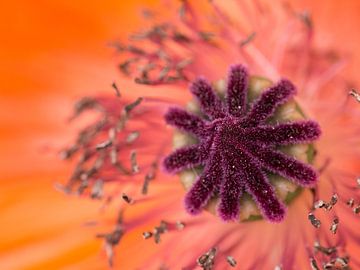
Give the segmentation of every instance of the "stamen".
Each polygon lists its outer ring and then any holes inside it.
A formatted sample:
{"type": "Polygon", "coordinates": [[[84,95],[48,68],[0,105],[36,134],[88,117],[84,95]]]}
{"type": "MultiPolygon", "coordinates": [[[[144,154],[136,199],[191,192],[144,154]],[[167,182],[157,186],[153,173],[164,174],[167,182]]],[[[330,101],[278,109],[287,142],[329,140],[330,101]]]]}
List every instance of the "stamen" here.
{"type": "Polygon", "coordinates": [[[314,247],[315,250],[320,252],[328,256],[332,255],[333,254],[337,253],[337,248],[335,247],[330,247],[328,248],[321,246],[319,242],[315,240],[314,247]]]}
{"type": "Polygon", "coordinates": [[[321,221],[317,219],[313,213],[309,213],[308,216],[308,218],[313,226],[316,228],[320,228],[321,224],[321,221]]]}
{"type": "Polygon", "coordinates": [[[311,15],[309,12],[309,11],[306,10],[298,14],[298,16],[310,30],[313,28],[313,23],[311,15]]]}
{"type": "Polygon", "coordinates": [[[352,198],[348,200],[346,204],[351,208],[353,207],[355,202],[353,198],[352,198]]]}
{"type": "Polygon", "coordinates": [[[207,252],[199,257],[197,260],[198,265],[204,270],[212,270],[214,265],[215,258],[217,250],[217,249],[213,247],[207,252]]]}
{"type": "Polygon", "coordinates": [[[143,238],[146,239],[148,239],[152,237],[153,236],[152,232],[144,232],[143,234],[143,238]]]}
{"type": "Polygon", "coordinates": [[[185,227],[185,223],[184,223],[180,221],[176,221],[176,228],[179,230],[183,230],[185,227]]]}
{"type": "Polygon", "coordinates": [[[123,192],[121,196],[124,201],[129,204],[133,204],[134,202],[134,200],[126,194],[124,193],[123,192]]]}
{"type": "Polygon", "coordinates": [[[115,82],[113,82],[111,86],[112,86],[112,87],[115,91],[115,93],[117,97],[121,97],[120,91],[115,82]]]}
{"type": "Polygon", "coordinates": [[[94,183],[94,184],[91,191],[91,195],[90,195],[92,199],[101,199],[103,196],[103,190],[104,184],[103,180],[99,179],[94,183]]]}
{"type": "Polygon", "coordinates": [[[136,131],[132,132],[127,136],[126,141],[129,145],[131,143],[133,142],[140,136],[140,132],[136,131]]]}
{"type": "Polygon", "coordinates": [[[134,173],[134,174],[139,172],[140,171],[139,167],[137,163],[137,153],[136,151],[132,151],[130,155],[131,165],[132,173],[134,173]]]}
{"type": "Polygon", "coordinates": [[[112,145],[112,141],[111,140],[107,140],[103,142],[96,145],[96,150],[102,150],[111,146],[112,145]]]}
{"type": "Polygon", "coordinates": [[[161,221],[159,226],[157,226],[154,228],[153,233],[154,239],[156,244],[160,243],[161,239],[160,238],[161,234],[162,234],[166,232],[167,232],[168,228],[168,226],[167,222],[163,221],[161,221]]]}
{"type": "Polygon", "coordinates": [[[134,102],[129,104],[124,107],[124,110],[127,114],[131,112],[136,106],[140,105],[140,103],[144,100],[142,99],[144,98],[141,97],[137,98],[134,102]]]}
{"type": "MultiPolygon", "coordinates": [[[[78,194],[83,194],[86,189],[91,188],[91,191],[88,193],[92,199],[102,199],[104,195],[103,192],[103,184],[109,179],[98,179],[101,175],[103,166],[108,168],[108,160],[111,166],[125,175],[131,174],[118,160],[119,144],[129,143],[133,143],[139,135],[138,131],[129,134],[124,140],[124,142],[119,142],[124,136],[116,136],[124,129],[126,122],[131,118],[131,113],[141,102],[143,98],[139,98],[134,102],[124,105],[120,111],[110,112],[109,106],[116,105],[111,103],[107,100],[90,98],[84,98],[75,104],[74,115],[72,118],[77,117],[86,110],[97,110],[100,114],[100,119],[82,130],[80,132],[76,140],[75,144],[60,153],[61,159],[69,159],[76,155],[80,157],[71,176],[67,185],[62,188],[58,188],[70,193],[74,188],[78,194]],[[87,163],[94,161],[92,165],[87,163]],[[103,139],[104,135],[109,138],[103,139]],[[103,140],[98,143],[99,139],[103,140]]],[[[136,161],[136,154],[132,153],[132,169],[134,173],[140,171],[136,161]]]]}
{"type": "Polygon", "coordinates": [[[348,269],[349,258],[347,257],[338,257],[334,259],[333,259],[329,262],[324,265],[324,269],[326,270],[341,269],[348,269]]]}
{"type": "Polygon", "coordinates": [[[126,60],[122,62],[118,65],[118,67],[123,75],[128,76],[130,75],[130,66],[132,62],[133,64],[134,60],[135,59],[129,59],[127,60],[126,60]]]}
{"type": "Polygon", "coordinates": [[[60,159],[63,160],[69,159],[71,157],[78,151],[78,147],[79,146],[75,145],[73,146],[68,149],[64,150],[60,152],[60,159]]]}
{"type": "Polygon", "coordinates": [[[317,209],[322,208],[326,206],[326,203],[322,200],[320,200],[314,203],[314,208],[317,209]]]}
{"type": "Polygon", "coordinates": [[[310,266],[312,270],[320,270],[320,269],[317,264],[316,260],[314,258],[310,258],[310,266]]]}
{"type": "Polygon", "coordinates": [[[327,209],[328,211],[332,209],[332,208],[338,201],[338,196],[339,195],[335,194],[332,196],[327,208],[326,207],[326,211],[327,209]]]}
{"type": "Polygon", "coordinates": [[[231,256],[227,256],[227,261],[231,267],[235,267],[237,264],[236,260],[231,256]]]}
{"type": "Polygon", "coordinates": [[[335,205],[338,201],[338,196],[337,194],[333,194],[331,198],[329,203],[324,202],[326,201],[320,200],[314,203],[314,208],[316,209],[323,208],[327,211],[330,211],[335,205]]]}
{"type": "Polygon", "coordinates": [[[241,46],[239,47],[244,47],[255,39],[256,35],[256,32],[252,32],[252,33],[248,35],[245,39],[241,41],[239,45],[241,46]]]}
{"type": "Polygon", "coordinates": [[[110,233],[97,234],[96,237],[100,238],[104,238],[105,242],[105,249],[108,259],[109,266],[111,267],[113,266],[114,248],[117,244],[118,245],[125,232],[122,225],[122,216],[123,212],[121,211],[120,211],[115,229],[110,233]]]}
{"type": "Polygon", "coordinates": [[[148,187],[151,180],[155,179],[157,166],[157,162],[153,162],[149,171],[145,176],[144,178],[144,182],[142,188],[142,194],[145,195],[146,195],[148,191],[148,187]]]}
{"type": "Polygon", "coordinates": [[[349,92],[349,95],[353,97],[358,102],[360,102],[360,95],[355,89],[351,89],[349,92]]]}
{"type": "Polygon", "coordinates": [[[114,128],[110,128],[108,133],[109,141],[111,141],[113,143],[116,139],[117,132],[116,128],[112,127],[114,128]]]}
{"type": "Polygon", "coordinates": [[[77,117],[83,112],[86,110],[95,109],[101,111],[103,110],[102,106],[98,103],[96,99],[88,97],[85,97],[83,98],[75,104],[74,109],[74,115],[72,116],[70,120],[71,120],[77,117]]]}
{"type": "Polygon", "coordinates": [[[339,222],[339,218],[337,217],[335,217],[332,222],[331,226],[330,227],[330,231],[334,234],[336,234],[338,228],[339,222]]]}
{"type": "MultiPolygon", "coordinates": [[[[169,27],[168,24],[155,25],[144,31],[131,36],[130,40],[132,44],[128,45],[124,45],[117,43],[111,45],[115,48],[117,52],[124,54],[128,57],[119,64],[119,69],[123,75],[135,77],[134,81],[139,84],[152,85],[171,83],[181,81],[187,81],[187,77],[184,72],[186,66],[190,64],[188,59],[180,60],[178,59],[182,56],[173,56],[173,52],[169,50],[169,52],[165,46],[161,46],[165,41],[170,40],[174,41],[182,45],[181,43],[189,43],[193,41],[189,37],[182,33],[174,26],[169,27]],[[154,43],[158,46],[158,50],[155,52],[143,46],[142,42],[149,42],[154,43]]],[[[202,31],[197,42],[205,41],[211,44],[212,39],[210,34],[202,31]]]]}

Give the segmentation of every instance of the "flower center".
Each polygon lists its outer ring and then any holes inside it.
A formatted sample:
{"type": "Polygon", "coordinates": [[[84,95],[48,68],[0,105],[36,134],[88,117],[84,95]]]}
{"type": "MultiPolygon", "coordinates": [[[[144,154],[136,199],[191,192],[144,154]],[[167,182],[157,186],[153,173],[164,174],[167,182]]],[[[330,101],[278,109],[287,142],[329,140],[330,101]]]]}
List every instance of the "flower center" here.
{"type": "Polygon", "coordinates": [[[242,66],[235,66],[230,72],[225,96],[221,90],[214,91],[203,78],[194,82],[190,88],[199,102],[191,107],[194,114],[178,108],[170,109],[165,118],[167,122],[180,130],[175,133],[174,140],[177,150],[167,157],[163,163],[168,171],[180,171],[180,178],[188,192],[185,198],[186,210],[192,214],[197,214],[203,208],[217,214],[224,220],[253,220],[263,217],[274,222],[280,222],[285,216],[284,201],[287,205],[299,192],[300,188],[314,185],[317,179],[317,173],[307,163],[311,163],[314,151],[310,142],[319,137],[320,129],[316,122],[307,120],[295,102],[289,99],[295,92],[294,86],[285,79],[272,86],[263,82],[260,90],[253,85],[259,85],[258,80],[247,82],[247,75],[242,66]]]}

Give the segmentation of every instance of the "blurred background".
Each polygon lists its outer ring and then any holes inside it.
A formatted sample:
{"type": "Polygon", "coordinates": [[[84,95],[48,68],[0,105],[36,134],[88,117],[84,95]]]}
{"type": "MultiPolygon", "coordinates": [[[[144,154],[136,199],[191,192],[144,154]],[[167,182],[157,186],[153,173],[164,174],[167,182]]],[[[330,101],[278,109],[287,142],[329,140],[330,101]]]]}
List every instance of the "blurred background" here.
{"type": "MultiPolygon", "coordinates": [[[[140,27],[140,15],[143,7],[161,7],[159,0],[133,0],[77,1],[61,0],[43,1],[39,0],[31,1],[19,0],[1,2],[0,31],[0,232],[0,269],[107,269],[106,259],[101,251],[101,241],[94,238],[92,232],[80,225],[97,214],[97,209],[91,201],[68,197],[54,189],[54,183],[66,179],[69,171],[68,165],[58,160],[57,150],[67,142],[74,130],[66,125],[74,101],[83,96],[101,92],[113,91],[110,86],[113,81],[119,79],[112,50],[107,46],[107,42],[121,38],[125,39],[127,35],[140,27]]],[[[349,55],[350,61],[345,73],[359,83],[358,69],[360,62],[360,0],[341,0],[291,1],[295,8],[308,10],[313,17],[317,46],[327,46],[331,44],[339,50],[349,55]]],[[[118,255],[124,260],[132,255],[125,252],[118,255]]]]}

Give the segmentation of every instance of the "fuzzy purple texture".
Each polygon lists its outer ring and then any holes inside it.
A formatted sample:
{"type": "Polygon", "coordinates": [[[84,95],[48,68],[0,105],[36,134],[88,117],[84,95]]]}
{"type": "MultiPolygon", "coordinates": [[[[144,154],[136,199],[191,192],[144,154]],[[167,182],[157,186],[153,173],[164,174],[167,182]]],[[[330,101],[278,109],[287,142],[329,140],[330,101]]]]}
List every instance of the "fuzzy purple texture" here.
{"type": "Polygon", "coordinates": [[[267,172],[271,172],[290,179],[298,185],[306,187],[313,186],[317,180],[317,172],[309,165],[301,162],[277,150],[278,146],[312,142],[320,136],[320,127],[316,122],[308,120],[271,125],[267,121],[274,113],[277,107],[284,103],[296,93],[294,85],[289,80],[282,80],[262,93],[249,107],[247,103],[248,79],[248,73],[245,67],[241,65],[235,65],[230,68],[225,102],[223,102],[204,78],[199,78],[192,83],[190,90],[197,99],[206,120],[179,108],[172,108],[167,112],[165,119],[167,123],[198,138],[200,143],[178,149],[165,158],[164,163],[165,169],[170,172],[178,172],[186,168],[190,168],[201,165],[205,168],[185,197],[185,207],[190,214],[197,214],[207,204],[210,198],[216,194],[221,198],[217,210],[220,216],[224,221],[237,220],[240,209],[240,199],[244,192],[250,193],[266,219],[273,222],[280,222],[285,216],[285,206],[276,198],[275,191],[268,178],[267,172]]]}

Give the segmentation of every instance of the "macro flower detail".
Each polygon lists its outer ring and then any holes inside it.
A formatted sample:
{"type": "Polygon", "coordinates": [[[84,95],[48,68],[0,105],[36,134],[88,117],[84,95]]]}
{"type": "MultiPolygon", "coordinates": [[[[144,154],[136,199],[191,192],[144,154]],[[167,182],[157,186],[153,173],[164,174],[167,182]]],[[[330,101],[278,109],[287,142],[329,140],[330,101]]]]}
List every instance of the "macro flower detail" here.
{"type": "MultiPolygon", "coordinates": [[[[113,40],[106,40],[114,54],[108,66],[98,61],[98,52],[84,62],[85,78],[76,77],[82,57],[74,59],[73,80],[55,80],[56,86],[66,89],[85,89],[70,118],[75,134],[69,132],[67,125],[62,125],[59,141],[51,149],[59,150],[60,157],[72,165],[72,170],[54,175],[55,187],[72,197],[64,208],[63,202],[45,211],[32,213],[38,223],[30,224],[28,235],[22,235],[13,230],[6,232],[9,237],[9,252],[1,262],[4,269],[30,267],[38,269],[48,268],[107,269],[109,265],[117,269],[250,269],[360,269],[359,250],[360,235],[355,224],[359,221],[360,205],[358,98],[359,80],[343,71],[351,58],[349,52],[342,51],[345,39],[327,23],[328,33],[311,7],[319,5],[319,14],[325,14],[322,3],[297,4],[290,1],[198,1],[184,0],[161,3],[158,8],[144,7],[143,18],[133,28],[125,22],[120,25],[128,33],[113,40]],[[51,227],[47,241],[42,235],[34,244],[35,256],[27,255],[32,246],[22,245],[22,260],[13,260],[19,253],[11,248],[13,240],[23,242],[24,237],[33,238],[34,228],[39,232],[51,227]],[[58,255],[42,251],[53,243],[59,247],[58,255]],[[228,77],[224,72],[234,60],[244,65],[231,66],[228,77]],[[101,243],[107,260],[98,258],[101,243]],[[91,203],[79,201],[76,197],[92,199],[91,203]],[[339,43],[331,44],[330,36],[336,36],[339,43]]],[[[41,196],[58,204],[61,195],[49,196],[31,192],[36,202],[41,196]]],[[[64,119],[69,113],[56,95],[56,106],[61,108],[64,119]]],[[[26,219],[27,200],[19,216],[26,219]]],[[[47,207],[51,202],[38,202],[47,207]]],[[[31,208],[42,209],[35,204],[31,208]]]]}
{"type": "Polygon", "coordinates": [[[170,108],[165,117],[166,123],[194,136],[198,139],[198,144],[188,145],[176,150],[164,159],[164,167],[169,172],[179,172],[184,169],[202,166],[203,170],[186,195],[185,200],[185,207],[190,214],[198,214],[207,204],[213,196],[219,196],[220,200],[217,210],[221,218],[225,221],[237,220],[240,210],[240,199],[244,193],[250,194],[266,219],[273,222],[281,222],[285,215],[285,206],[277,197],[274,188],[269,181],[268,174],[273,173],[290,180],[300,187],[313,187],[317,180],[317,172],[309,165],[281,152],[278,147],[289,145],[309,143],[317,139],[321,133],[319,125],[315,121],[307,120],[279,123],[270,120],[278,108],[292,98],[296,92],[295,87],[290,81],[283,79],[274,85],[268,88],[252,103],[248,104],[249,75],[246,68],[241,65],[235,65],[230,68],[224,101],[215,91],[210,84],[203,78],[198,78],[192,83],[190,90],[197,100],[203,115],[197,115],[180,108],[170,108]]]}

